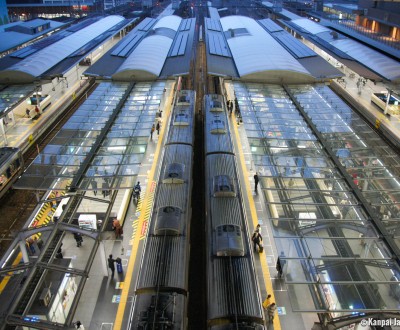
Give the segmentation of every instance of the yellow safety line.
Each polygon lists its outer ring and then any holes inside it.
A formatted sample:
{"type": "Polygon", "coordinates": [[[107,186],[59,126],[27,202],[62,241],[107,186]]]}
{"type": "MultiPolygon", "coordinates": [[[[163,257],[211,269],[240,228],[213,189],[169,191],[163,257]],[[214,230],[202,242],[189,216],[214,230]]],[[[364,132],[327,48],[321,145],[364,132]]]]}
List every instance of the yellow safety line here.
{"type": "MultiPolygon", "coordinates": [[[[232,115],[231,118],[231,125],[234,129],[236,142],[237,142],[238,150],[236,153],[239,157],[241,166],[245,180],[244,185],[248,199],[252,221],[255,228],[258,223],[257,219],[258,219],[256,210],[254,200],[252,196],[252,192],[248,178],[249,177],[243,153],[243,149],[241,143],[239,135],[236,121],[236,117],[232,115]]],[[[272,302],[276,302],[272,285],[271,278],[269,270],[267,263],[266,258],[261,255],[259,259],[260,259],[261,267],[265,285],[267,294],[271,294],[272,302]]],[[[281,326],[279,318],[279,315],[276,315],[273,322],[274,330],[281,330],[281,326]]]]}
{"type": "MultiPolygon", "coordinates": [[[[50,221],[51,217],[49,214],[50,213],[52,208],[51,207],[48,211],[49,205],[46,203],[44,203],[35,218],[36,226],[43,225],[41,224],[46,224],[50,221]],[[43,217],[46,212],[46,217],[42,222],[43,217]]],[[[9,272],[7,276],[6,275],[0,283],[0,295],[8,283],[13,273],[14,272],[9,272]]],[[[22,254],[20,251],[12,264],[14,266],[18,265],[20,262],[22,258],[22,254]]],[[[41,233],[37,233],[35,236],[40,239],[41,233]]],[[[51,196],[52,199],[55,196],[51,196]]]]}
{"type": "MultiPolygon", "coordinates": [[[[12,276],[13,272],[9,272],[7,276],[4,277],[0,284],[0,294],[2,293],[12,276]]],[[[22,253],[20,252],[17,256],[16,258],[12,264],[12,266],[14,266],[18,265],[22,258],[22,253]]]]}
{"type": "MultiPolygon", "coordinates": [[[[139,242],[142,238],[140,234],[140,230],[137,230],[132,244],[132,250],[136,253],[132,253],[129,259],[128,265],[124,282],[125,284],[122,291],[114,324],[113,330],[121,330],[122,324],[124,314],[128,300],[128,294],[130,290],[132,283],[132,277],[136,259],[139,242]]],[[[159,136],[157,146],[155,151],[153,163],[150,171],[148,175],[148,180],[149,186],[146,190],[145,196],[143,202],[142,209],[139,217],[138,228],[142,228],[145,222],[146,218],[149,214],[149,212],[144,212],[144,210],[151,210],[151,203],[153,200],[154,190],[150,189],[150,185],[153,184],[157,163],[156,159],[158,159],[161,150],[164,133],[165,131],[163,124],[159,136]]],[[[167,107],[168,110],[164,118],[168,118],[169,114],[169,107],[167,107]]]]}

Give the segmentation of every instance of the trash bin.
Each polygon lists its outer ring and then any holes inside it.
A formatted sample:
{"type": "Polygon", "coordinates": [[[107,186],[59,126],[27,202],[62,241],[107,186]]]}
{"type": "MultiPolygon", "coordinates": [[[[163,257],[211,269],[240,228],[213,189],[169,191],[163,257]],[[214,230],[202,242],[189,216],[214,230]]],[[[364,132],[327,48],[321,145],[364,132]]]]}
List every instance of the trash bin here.
{"type": "Polygon", "coordinates": [[[118,273],[122,273],[123,272],[122,265],[122,260],[120,258],[116,258],[116,262],[117,270],[118,273]]]}

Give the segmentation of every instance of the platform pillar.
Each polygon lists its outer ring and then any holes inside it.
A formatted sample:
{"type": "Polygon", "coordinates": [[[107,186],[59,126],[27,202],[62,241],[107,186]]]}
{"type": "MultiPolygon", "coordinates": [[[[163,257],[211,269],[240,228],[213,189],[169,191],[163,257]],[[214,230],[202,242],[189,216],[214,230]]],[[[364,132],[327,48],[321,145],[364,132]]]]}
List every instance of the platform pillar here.
{"type": "Polygon", "coordinates": [[[29,256],[26,248],[26,244],[24,240],[20,240],[19,242],[19,246],[22,254],[22,256],[24,263],[29,263],[29,256]]]}
{"type": "Polygon", "coordinates": [[[101,264],[102,270],[104,276],[108,276],[108,270],[107,261],[108,257],[105,252],[105,246],[103,241],[100,241],[99,249],[100,253],[101,264]]]}

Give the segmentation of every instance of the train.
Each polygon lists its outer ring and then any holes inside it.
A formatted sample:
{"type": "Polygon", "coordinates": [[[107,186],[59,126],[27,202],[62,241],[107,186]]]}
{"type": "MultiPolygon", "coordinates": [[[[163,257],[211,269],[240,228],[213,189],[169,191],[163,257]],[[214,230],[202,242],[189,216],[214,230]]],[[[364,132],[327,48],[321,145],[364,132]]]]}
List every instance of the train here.
{"type": "Polygon", "coordinates": [[[204,97],[205,121],[205,141],[206,191],[205,198],[206,202],[207,272],[207,328],[212,330],[235,329],[259,330],[264,329],[264,315],[261,303],[261,297],[254,265],[254,259],[247,222],[242,200],[234,147],[230,133],[227,113],[223,96],[216,94],[209,94],[204,97]]]}
{"type": "Polygon", "coordinates": [[[0,150],[0,198],[11,188],[13,184],[20,176],[23,172],[24,168],[24,162],[22,152],[19,148],[7,147],[2,147],[0,150]]]}
{"type": "Polygon", "coordinates": [[[183,90],[177,92],[173,109],[168,127],[167,138],[163,152],[163,158],[154,200],[154,206],[148,229],[135,290],[135,295],[128,322],[128,329],[187,329],[188,291],[188,282],[190,239],[192,172],[194,132],[195,91],[183,90]]]}

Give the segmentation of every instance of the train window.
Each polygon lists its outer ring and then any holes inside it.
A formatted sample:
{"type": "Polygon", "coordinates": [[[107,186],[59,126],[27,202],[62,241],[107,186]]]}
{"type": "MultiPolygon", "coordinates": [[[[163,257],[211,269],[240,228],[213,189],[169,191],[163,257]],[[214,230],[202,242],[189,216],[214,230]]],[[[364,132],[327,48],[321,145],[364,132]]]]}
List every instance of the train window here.
{"type": "Polygon", "coordinates": [[[181,163],[171,163],[166,166],[166,169],[164,174],[163,183],[175,183],[179,184],[184,183],[184,180],[183,175],[185,166],[181,163]]]}
{"type": "Polygon", "coordinates": [[[177,235],[181,234],[183,229],[182,218],[182,210],[179,208],[171,206],[166,206],[158,209],[157,219],[156,220],[154,232],[155,235],[177,235]]]}
{"type": "Polygon", "coordinates": [[[226,175],[218,175],[220,176],[215,176],[213,180],[214,194],[213,192],[214,197],[234,197],[236,196],[235,187],[232,178],[226,175]]]}

